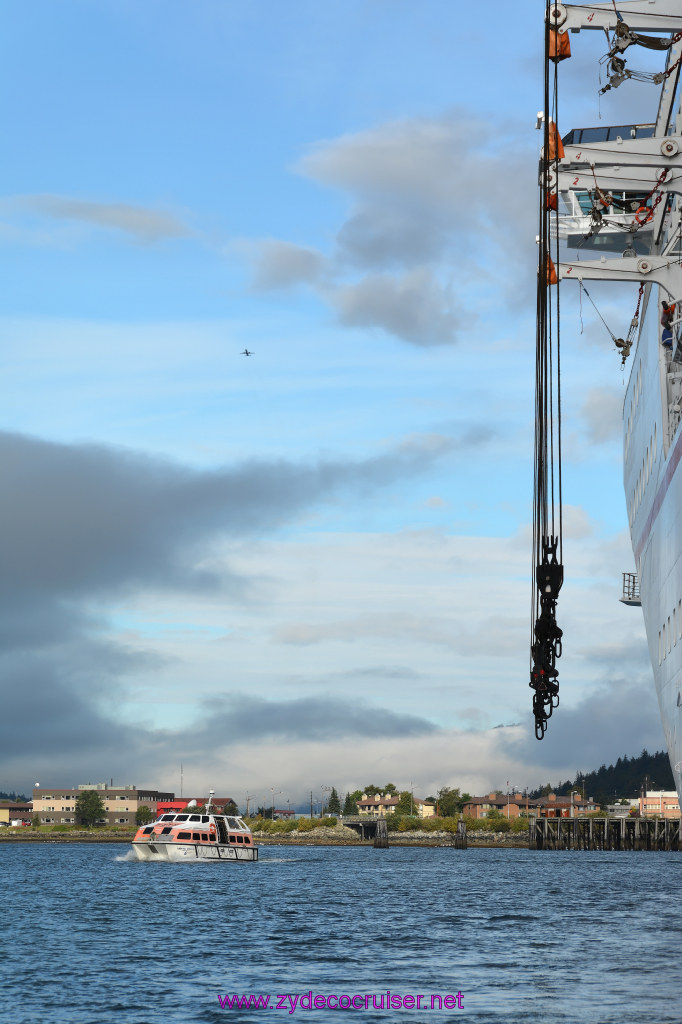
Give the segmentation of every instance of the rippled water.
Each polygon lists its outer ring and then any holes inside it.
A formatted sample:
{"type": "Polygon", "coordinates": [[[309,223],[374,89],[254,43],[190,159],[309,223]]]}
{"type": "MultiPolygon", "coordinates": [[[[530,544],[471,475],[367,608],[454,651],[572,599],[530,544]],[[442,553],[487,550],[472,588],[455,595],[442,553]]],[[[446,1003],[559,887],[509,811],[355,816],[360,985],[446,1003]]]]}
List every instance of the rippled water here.
{"type": "Polygon", "coordinates": [[[333,1013],[356,1022],[377,1021],[561,1022],[565,1024],[678,1024],[682,1020],[679,955],[682,854],[468,849],[264,847],[259,864],[189,863],[138,863],[128,859],[125,845],[0,844],[5,907],[0,936],[0,1021],[10,1024],[138,1024],[281,1020],[327,1021],[333,1013]],[[222,1009],[217,997],[235,993],[276,995],[310,993],[321,996],[384,994],[423,996],[420,1009],[364,1009],[306,1009],[222,1009]],[[459,993],[463,1009],[431,1009],[431,996],[459,993]]]}

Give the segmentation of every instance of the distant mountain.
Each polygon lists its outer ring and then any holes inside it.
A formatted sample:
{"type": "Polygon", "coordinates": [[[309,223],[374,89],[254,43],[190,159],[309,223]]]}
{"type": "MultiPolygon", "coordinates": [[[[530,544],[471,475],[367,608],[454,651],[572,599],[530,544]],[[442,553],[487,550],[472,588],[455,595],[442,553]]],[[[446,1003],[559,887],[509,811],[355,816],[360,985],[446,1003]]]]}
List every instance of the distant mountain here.
{"type": "Polygon", "coordinates": [[[649,790],[675,790],[675,784],[668,756],[664,751],[651,754],[645,749],[640,756],[635,758],[619,757],[615,765],[605,766],[588,773],[578,773],[573,781],[567,781],[552,787],[548,784],[530,793],[530,798],[537,798],[551,791],[559,795],[567,795],[575,788],[602,805],[612,803],[617,799],[638,797],[644,785],[649,790]]]}

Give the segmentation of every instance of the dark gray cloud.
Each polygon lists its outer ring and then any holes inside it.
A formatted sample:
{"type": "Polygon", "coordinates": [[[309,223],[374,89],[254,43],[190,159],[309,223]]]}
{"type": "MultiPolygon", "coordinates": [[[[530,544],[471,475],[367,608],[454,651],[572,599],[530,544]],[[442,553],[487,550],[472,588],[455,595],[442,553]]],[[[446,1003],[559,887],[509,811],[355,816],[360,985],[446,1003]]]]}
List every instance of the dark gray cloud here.
{"type": "Polygon", "coordinates": [[[381,274],[368,275],[356,284],[340,288],[331,294],[331,301],[338,313],[340,321],[346,325],[360,327],[376,327],[413,344],[424,347],[451,344],[456,338],[459,320],[454,311],[455,305],[450,289],[444,288],[428,270],[420,269],[398,277],[381,274]]]}
{"type": "Polygon", "coordinates": [[[363,460],[326,459],[310,464],[255,460],[202,472],[167,460],[95,445],[66,445],[0,432],[0,456],[4,469],[4,484],[0,498],[0,531],[11,541],[5,552],[0,591],[10,608],[25,595],[56,593],[62,598],[111,592],[112,588],[151,585],[211,587],[218,579],[193,567],[198,545],[215,536],[256,534],[276,528],[317,503],[348,494],[362,494],[423,472],[434,460],[456,448],[456,440],[439,436],[413,437],[384,454],[363,460]]]}
{"type": "Polygon", "coordinates": [[[275,737],[299,741],[351,738],[404,738],[428,735],[439,731],[433,723],[419,716],[398,713],[388,709],[326,696],[307,697],[285,701],[267,700],[238,695],[210,703],[210,719],[202,732],[208,742],[220,742],[231,736],[275,737]]]}
{"type": "Polygon", "coordinates": [[[289,287],[305,283],[310,284],[318,280],[324,271],[326,261],[324,256],[316,250],[286,242],[275,240],[266,240],[258,244],[254,264],[252,286],[257,290],[271,290],[289,287]]]}
{"type": "MultiPolygon", "coordinates": [[[[241,598],[247,585],[224,569],[198,572],[194,564],[209,553],[213,538],[242,537],[271,531],[320,503],[349,496],[355,501],[364,494],[417,474],[458,444],[441,436],[413,437],[389,451],[365,460],[326,459],[312,464],[248,461],[203,472],[171,461],[98,445],[59,444],[8,433],[0,433],[0,462],[3,466],[3,487],[0,493],[0,530],[5,539],[0,587],[0,668],[1,688],[0,744],[12,785],[27,786],[25,773],[50,769],[52,783],[59,765],[68,763],[70,773],[91,774],[96,763],[108,774],[128,775],[131,770],[153,775],[155,758],[198,757],[204,743],[194,732],[175,736],[117,723],[110,712],[126,691],[126,679],[157,668],[158,660],[109,639],[105,612],[107,600],[148,589],[221,591],[241,598]]],[[[337,707],[318,702],[297,704],[293,713],[264,706],[262,720],[273,730],[278,719],[293,731],[301,721],[327,735],[325,721],[340,721],[337,707]]],[[[428,727],[417,719],[371,711],[376,723],[363,725],[360,711],[351,712],[344,728],[360,730],[362,735],[411,735],[428,727]]],[[[231,729],[246,729],[251,704],[237,701],[220,712],[231,729]]]]}
{"type": "Polygon", "coordinates": [[[534,738],[530,714],[525,721],[527,727],[522,738],[516,739],[505,733],[500,736],[501,750],[521,763],[563,771],[566,765],[573,765],[576,770],[591,770],[604,763],[611,763],[624,754],[632,755],[646,748],[653,751],[666,748],[652,680],[642,673],[629,678],[613,678],[594,685],[594,691],[574,707],[560,706],[550,719],[547,732],[541,743],[534,738]]]}

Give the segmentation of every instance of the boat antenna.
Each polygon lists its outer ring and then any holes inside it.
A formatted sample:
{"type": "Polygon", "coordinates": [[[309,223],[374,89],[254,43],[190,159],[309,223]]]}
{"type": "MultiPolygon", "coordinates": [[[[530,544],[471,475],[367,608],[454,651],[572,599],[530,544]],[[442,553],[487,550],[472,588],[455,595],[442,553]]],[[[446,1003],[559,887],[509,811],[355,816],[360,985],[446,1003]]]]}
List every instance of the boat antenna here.
{"type": "Polygon", "coordinates": [[[548,0],[545,22],[544,98],[544,142],[540,168],[540,196],[538,257],[535,405],[535,426],[530,671],[536,739],[542,740],[550,716],[559,703],[558,671],[555,664],[562,652],[562,631],[556,623],[556,604],[563,580],[560,355],[560,295],[552,248],[557,264],[559,252],[558,205],[550,180],[558,181],[558,165],[564,149],[558,131],[558,60],[554,60],[554,71],[550,71],[550,0],[548,0]]]}
{"type": "Polygon", "coordinates": [[[209,790],[209,798],[205,808],[205,813],[211,813],[212,806],[212,802],[215,792],[214,790],[209,790]]]}

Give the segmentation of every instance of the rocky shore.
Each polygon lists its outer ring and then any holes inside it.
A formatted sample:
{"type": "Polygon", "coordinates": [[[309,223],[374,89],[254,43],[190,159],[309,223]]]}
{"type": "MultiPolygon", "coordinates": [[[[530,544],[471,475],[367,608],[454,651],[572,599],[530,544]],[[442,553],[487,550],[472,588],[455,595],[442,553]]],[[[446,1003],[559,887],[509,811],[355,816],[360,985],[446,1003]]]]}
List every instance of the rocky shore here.
{"type": "MultiPolygon", "coordinates": [[[[8,828],[0,830],[0,843],[72,843],[131,843],[136,830],[105,831],[99,830],[74,830],[66,832],[55,832],[49,829],[8,828]]],[[[273,833],[254,831],[253,835],[259,845],[270,846],[318,845],[323,846],[373,846],[372,840],[361,840],[358,833],[338,822],[335,827],[323,827],[301,832],[297,831],[273,833]]],[[[412,847],[454,847],[454,832],[410,831],[410,832],[389,832],[389,846],[412,847]]],[[[467,842],[469,847],[514,848],[528,848],[528,838],[525,833],[501,832],[497,833],[486,830],[468,831],[467,842]]]]}

